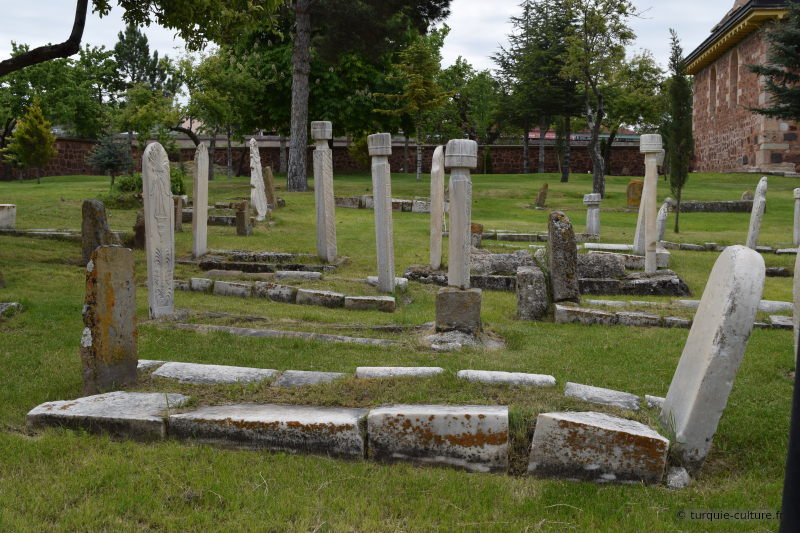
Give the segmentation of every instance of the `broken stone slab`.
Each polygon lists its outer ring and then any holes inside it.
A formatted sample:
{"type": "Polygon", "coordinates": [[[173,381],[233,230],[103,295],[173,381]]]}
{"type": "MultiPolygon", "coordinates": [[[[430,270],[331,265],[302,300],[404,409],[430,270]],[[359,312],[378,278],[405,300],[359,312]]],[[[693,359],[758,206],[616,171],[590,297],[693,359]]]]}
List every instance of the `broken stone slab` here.
{"type": "Polygon", "coordinates": [[[257,382],[275,377],[279,371],[272,369],[263,369],[220,365],[168,362],[153,372],[153,376],[177,380],[183,383],[201,384],[238,383],[244,383],[257,382]]]}
{"type": "Polygon", "coordinates": [[[543,413],[538,415],[531,448],[528,472],[538,476],[579,479],[602,482],[634,482],[657,483],[661,481],[666,465],[670,441],[652,429],[641,423],[597,412],[563,412],[559,413],[543,413]]]}
{"type": "Polygon", "coordinates": [[[411,376],[416,377],[428,377],[443,373],[444,369],[440,367],[394,367],[387,366],[383,367],[359,367],[356,369],[355,376],[358,379],[377,378],[387,378],[411,376]]]}
{"type": "Polygon", "coordinates": [[[609,389],[568,382],[565,389],[565,396],[577,398],[588,402],[628,409],[634,411],[640,410],[640,398],[632,394],[609,389]]]}
{"type": "Polygon", "coordinates": [[[678,317],[666,316],[663,320],[665,327],[672,328],[685,328],[687,329],[691,327],[692,321],[689,319],[678,317]]]}
{"type": "Polygon", "coordinates": [[[243,262],[266,262],[271,263],[286,264],[303,261],[309,261],[315,259],[315,255],[304,253],[296,253],[265,251],[233,250],[212,250],[213,254],[228,256],[232,261],[243,262]]]}
{"type": "Polygon", "coordinates": [[[300,289],[297,291],[296,302],[297,304],[306,305],[314,305],[332,308],[343,307],[345,302],[345,294],[328,291],[304,289],[300,289]]]}
{"type": "Polygon", "coordinates": [[[617,324],[617,318],[616,314],[604,311],[577,307],[563,306],[557,304],[555,307],[554,320],[556,324],[562,324],[577,323],[589,325],[602,325],[607,326],[617,324]]]}
{"type": "Polygon", "coordinates": [[[334,272],[338,267],[337,263],[328,265],[297,263],[293,264],[281,263],[266,263],[246,261],[225,261],[217,259],[211,259],[205,258],[197,265],[202,269],[207,271],[215,269],[220,270],[232,270],[241,271],[247,273],[273,273],[279,270],[314,271],[321,272],[334,272]]]}
{"type": "Polygon", "coordinates": [[[665,399],[664,397],[660,397],[648,395],[645,395],[645,403],[648,408],[653,408],[662,409],[665,399]]]}
{"type": "Polygon", "coordinates": [[[670,271],[660,271],[653,274],[643,273],[635,273],[627,275],[622,281],[621,290],[623,294],[642,296],[685,296],[690,295],[689,288],[681,278],[670,271]]]}
{"type": "Polygon", "coordinates": [[[601,279],[581,278],[579,281],[579,286],[581,294],[606,295],[618,295],[623,294],[623,282],[618,279],[601,279]]]}
{"type": "Polygon", "coordinates": [[[525,250],[505,254],[491,253],[484,250],[473,250],[470,256],[470,269],[472,274],[490,275],[495,274],[506,273],[511,274],[515,273],[520,266],[535,266],[532,254],[525,250]]]}
{"type": "Polygon", "coordinates": [[[436,328],[437,332],[452,331],[460,331],[471,334],[477,334],[481,329],[481,320],[480,316],[482,295],[482,290],[474,288],[465,289],[446,287],[438,291],[436,297],[436,328]]]}
{"type": "Polygon", "coordinates": [[[791,330],[794,326],[794,322],[792,316],[770,315],[769,318],[771,326],[775,329],[787,329],[791,330]]]}
{"type": "Polygon", "coordinates": [[[246,283],[242,283],[223,281],[215,281],[213,288],[213,295],[230,296],[244,298],[248,298],[252,296],[253,292],[253,285],[246,283]]]}
{"type": "Polygon", "coordinates": [[[493,384],[503,384],[519,386],[554,386],[556,382],[555,376],[515,372],[475,370],[460,370],[457,374],[457,378],[469,381],[493,384]]]}
{"type": "Polygon", "coordinates": [[[706,247],[703,245],[694,244],[686,243],[680,243],[679,248],[680,250],[689,251],[707,251],[706,247]]]}
{"type": "MultiPolygon", "coordinates": [[[[758,312],[771,313],[792,312],[794,307],[792,302],[788,302],[767,300],[761,300],[758,305],[758,312]]],[[[677,300],[676,304],[683,308],[697,309],[700,304],[700,300],[692,300],[683,299],[677,300]]]]}
{"type": "Polygon", "coordinates": [[[204,333],[211,332],[221,332],[230,334],[236,336],[277,339],[280,338],[297,338],[305,340],[324,342],[349,343],[367,346],[382,346],[380,347],[392,346],[400,344],[398,341],[383,339],[364,338],[339,335],[277,330],[269,330],[198,324],[178,324],[173,327],[204,333]]]}
{"type": "Polygon", "coordinates": [[[548,232],[548,263],[553,301],[557,303],[568,301],[580,303],[580,297],[577,250],[575,242],[574,230],[569,218],[563,212],[555,211],[549,215],[548,232]]]}
{"type": "Polygon", "coordinates": [[[343,373],[311,371],[290,370],[286,370],[270,385],[273,387],[295,387],[315,385],[325,383],[329,383],[347,376],[343,373]]]}
{"type": "Polygon", "coordinates": [[[621,254],[601,253],[591,253],[577,255],[578,261],[578,276],[581,278],[593,278],[612,279],[621,278],[626,275],[626,262],[621,254]]]}
{"type": "Polygon", "coordinates": [[[138,361],[137,370],[144,370],[152,368],[158,367],[166,363],[166,361],[157,360],[153,360],[139,359],[138,361]]]}
{"type": "Polygon", "coordinates": [[[346,296],[344,304],[345,309],[352,310],[360,310],[390,312],[394,312],[396,308],[396,302],[394,297],[386,296],[346,296]]]}
{"type": "Polygon", "coordinates": [[[224,278],[240,278],[245,276],[245,273],[243,271],[229,270],[225,270],[213,269],[206,272],[205,273],[206,276],[211,279],[224,278]]]}
{"type": "Polygon", "coordinates": [[[517,315],[520,320],[540,320],[546,315],[550,302],[546,277],[539,267],[527,266],[522,266],[517,269],[516,278],[517,300],[517,315]]]}
{"type": "Polygon", "coordinates": [[[470,276],[470,287],[478,289],[495,291],[512,292],[516,290],[516,276],[496,275],[473,275],[470,276]]]}
{"type": "Polygon", "coordinates": [[[367,413],[367,409],[340,408],[265,404],[240,404],[236,405],[206,407],[192,412],[170,416],[169,423],[170,434],[182,439],[192,439],[200,442],[231,446],[239,448],[264,449],[297,453],[315,453],[348,458],[364,458],[365,442],[360,430],[367,413]]]}
{"type": "Polygon", "coordinates": [[[360,196],[356,196],[352,197],[335,197],[334,200],[335,207],[339,208],[343,208],[358,209],[363,208],[362,197],[360,196]]]}
{"type": "Polygon", "coordinates": [[[615,252],[628,252],[633,251],[633,245],[623,244],[601,243],[584,243],[584,249],[589,250],[610,251],[615,252]]]}
{"type": "Polygon", "coordinates": [[[797,248],[781,248],[775,250],[775,254],[781,255],[788,254],[795,255],[799,252],[797,248]]]}
{"type": "Polygon", "coordinates": [[[196,292],[211,292],[214,285],[214,281],[210,279],[204,278],[191,278],[189,284],[191,291],[196,292]]]}
{"type": "Polygon", "coordinates": [[[508,408],[504,406],[392,405],[371,410],[367,418],[369,446],[369,457],[385,461],[408,461],[449,465],[480,472],[505,472],[508,467],[508,408]]]}
{"type": "Polygon", "coordinates": [[[691,478],[687,470],[682,467],[670,467],[667,471],[666,484],[669,489],[676,490],[680,490],[689,486],[691,482],[691,478]]]}
{"type": "Polygon", "coordinates": [[[173,289],[176,291],[191,291],[191,289],[189,281],[181,280],[176,280],[178,279],[174,280],[173,281],[173,289]]]}
{"type": "Polygon", "coordinates": [[[304,281],[311,280],[318,280],[322,279],[322,272],[304,271],[277,271],[275,274],[275,279],[279,281],[294,280],[300,280],[304,281]]]}
{"type": "Polygon", "coordinates": [[[16,302],[0,302],[0,317],[9,317],[13,316],[18,313],[23,311],[23,307],[20,303],[16,302]]]}
{"type": "Polygon", "coordinates": [[[597,305],[611,307],[623,307],[628,306],[629,302],[622,300],[601,300],[590,299],[585,302],[590,305],[597,305]]]}
{"type": "Polygon", "coordinates": [[[169,409],[180,407],[191,398],[180,394],[125,392],[117,391],[65,401],[58,401],[43,403],[27,413],[27,424],[29,428],[56,427],[64,427],[95,432],[105,432],[115,436],[142,440],[163,439],[166,435],[166,425],[162,414],[169,409]]]}
{"type": "Polygon", "coordinates": [[[261,298],[266,298],[274,302],[287,303],[295,303],[298,290],[296,287],[267,282],[256,282],[254,285],[254,296],[261,298]]]}
{"type": "MultiPolygon", "coordinates": [[[[394,284],[396,289],[405,290],[408,288],[408,278],[402,277],[395,277],[395,281],[394,284]]],[[[374,286],[378,286],[378,276],[367,276],[367,284],[374,286]]]]}
{"type": "Polygon", "coordinates": [[[784,267],[767,267],[765,273],[767,277],[792,277],[793,275],[792,271],[784,267]]]}
{"type": "Polygon", "coordinates": [[[617,317],[617,323],[624,326],[645,327],[661,327],[663,323],[662,317],[652,314],[640,312],[623,312],[625,311],[616,313],[617,317]]]}

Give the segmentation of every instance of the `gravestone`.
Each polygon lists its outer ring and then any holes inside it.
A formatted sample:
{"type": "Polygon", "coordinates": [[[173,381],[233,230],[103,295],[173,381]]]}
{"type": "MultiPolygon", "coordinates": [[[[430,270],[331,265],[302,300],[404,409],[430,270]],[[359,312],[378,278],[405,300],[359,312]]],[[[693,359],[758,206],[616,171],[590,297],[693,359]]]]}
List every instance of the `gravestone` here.
{"type": "Polygon", "coordinates": [[[794,206],[794,215],[793,238],[793,245],[796,247],[800,246],[800,188],[796,188],[793,190],[794,206]]]}
{"type": "Polygon", "coordinates": [[[145,249],[146,245],[146,238],[144,209],[138,211],[135,223],[133,227],[133,249],[145,249]]]}
{"type": "Polygon", "coordinates": [[[238,205],[235,217],[236,219],[236,234],[239,236],[248,236],[252,233],[251,214],[249,204],[247,201],[243,201],[238,205]]]}
{"type": "Polygon", "coordinates": [[[740,200],[745,201],[752,201],[754,200],[754,196],[753,192],[748,190],[749,191],[744,191],[741,196],[740,200]]]}
{"type": "Polygon", "coordinates": [[[602,198],[599,193],[584,194],[583,202],[587,207],[587,212],[586,233],[590,235],[600,235],[600,206],[602,198]]]}
{"type": "Polygon", "coordinates": [[[521,320],[540,320],[546,315],[549,305],[549,296],[546,278],[541,269],[535,266],[519,266],[516,271],[517,311],[517,317],[521,320]]]}
{"type": "Polygon", "coordinates": [[[266,166],[264,173],[264,183],[267,202],[269,206],[273,209],[279,208],[275,191],[275,182],[271,166],[266,166]]]}
{"type": "Polygon", "coordinates": [[[644,154],[645,162],[645,178],[640,209],[641,214],[643,209],[645,261],[645,273],[655,273],[657,269],[657,230],[656,226],[657,212],[658,157],[662,152],[662,137],[657,134],[645,134],[640,137],[640,152],[644,154]]]}
{"type": "Polygon", "coordinates": [[[159,143],[155,142],[147,146],[143,155],[142,171],[147,264],[149,314],[151,319],[172,315],[174,302],[173,284],[174,270],[174,213],[170,181],[170,169],[167,153],[159,143]]]}
{"type": "Polygon", "coordinates": [[[793,337],[794,343],[793,342],[794,348],[793,354],[795,359],[795,369],[797,366],[798,336],[800,332],[800,253],[798,253],[795,260],[793,286],[793,329],[794,333],[793,337]]]}
{"type": "Polygon", "coordinates": [[[700,467],[709,451],[720,419],[725,408],[753,326],[764,285],[765,273],[764,261],[760,254],[744,246],[730,246],[722,252],[713,267],[661,412],[661,422],[674,433],[674,447],[683,462],[696,470],[700,467]]]}
{"type": "Polygon", "coordinates": [[[16,229],[16,204],[0,204],[0,229],[16,229]]]}
{"type": "Polygon", "coordinates": [[[546,204],[548,189],[549,185],[545,182],[541,187],[538,193],[535,206],[539,208],[544,208],[546,204]]]}
{"type": "Polygon", "coordinates": [[[88,262],[91,255],[98,246],[117,244],[116,238],[109,228],[104,205],[101,201],[94,199],[89,199],[83,201],[82,208],[82,225],[81,229],[82,243],[82,256],[84,264],[88,262]]]}
{"type": "Polygon", "coordinates": [[[644,185],[644,181],[640,180],[633,180],[629,182],[627,189],[627,204],[628,208],[639,208],[641,204],[642,197],[644,185]]]}
{"type": "Polygon", "coordinates": [[[192,226],[193,237],[192,254],[193,258],[199,258],[206,254],[208,250],[207,245],[208,227],[207,229],[208,207],[208,170],[209,162],[208,151],[205,143],[201,143],[196,149],[192,191],[193,195],[192,226]]]}
{"type": "Polygon", "coordinates": [[[766,197],[768,182],[767,176],[761,178],[756,189],[751,216],[749,229],[746,244],[746,246],[752,249],[756,248],[766,204],[766,197]]]}
{"type": "Polygon", "coordinates": [[[136,290],[133,254],[130,249],[117,246],[99,246],[91,254],[86,273],[86,293],[83,315],[84,328],[81,340],[80,356],[82,365],[83,393],[87,395],[105,392],[124,385],[136,382],[138,361],[137,348],[136,290]]]}
{"type": "Polygon", "coordinates": [[[580,302],[579,281],[577,267],[577,251],[574,230],[569,218],[563,212],[555,211],[549,215],[548,234],[548,262],[550,273],[553,301],[557,303],[567,301],[580,302]]]}
{"type": "Polygon", "coordinates": [[[669,204],[670,198],[667,198],[660,208],[657,215],[656,225],[657,241],[659,242],[664,240],[669,210],[669,204]]]}
{"type": "Polygon", "coordinates": [[[393,293],[395,276],[391,195],[391,177],[388,157],[391,153],[392,147],[390,133],[380,133],[368,136],[368,148],[372,161],[372,177],[374,200],[374,211],[378,275],[378,290],[385,293],[393,293]]]}
{"type": "Polygon", "coordinates": [[[433,154],[431,168],[431,177],[430,194],[431,198],[430,211],[430,267],[435,270],[441,268],[442,254],[442,236],[445,212],[444,207],[444,148],[441,146],[437,146],[433,154]]]}
{"type": "Polygon", "coordinates": [[[250,202],[256,213],[256,221],[263,221],[268,213],[268,207],[263,178],[259,149],[255,138],[251,138],[249,142],[251,175],[250,185],[251,187],[250,202]]]}
{"type": "Polygon", "coordinates": [[[477,167],[477,142],[464,139],[455,139],[448,142],[445,153],[445,166],[451,168],[451,175],[449,184],[450,204],[450,223],[448,269],[448,287],[439,290],[436,301],[436,331],[459,330],[476,335],[480,330],[481,289],[470,289],[471,222],[472,187],[469,170],[477,167]]]}
{"type": "Polygon", "coordinates": [[[315,142],[315,149],[313,155],[315,202],[316,206],[317,238],[317,254],[324,261],[331,262],[335,261],[337,254],[337,242],[335,220],[335,204],[333,186],[332,152],[328,145],[328,140],[332,139],[332,123],[327,121],[313,121],[311,125],[311,135],[315,142]]]}
{"type": "Polygon", "coordinates": [[[177,232],[182,232],[183,206],[183,197],[176,195],[173,196],[174,212],[174,230],[177,234],[177,232]]]}

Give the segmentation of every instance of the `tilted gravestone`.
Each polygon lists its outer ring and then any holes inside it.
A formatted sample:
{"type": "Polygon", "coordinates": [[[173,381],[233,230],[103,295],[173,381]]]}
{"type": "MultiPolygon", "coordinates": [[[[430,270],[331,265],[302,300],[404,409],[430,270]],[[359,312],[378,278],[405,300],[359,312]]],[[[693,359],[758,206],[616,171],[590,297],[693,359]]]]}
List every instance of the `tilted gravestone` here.
{"type": "Polygon", "coordinates": [[[431,197],[430,214],[430,267],[435,270],[441,268],[442,254],[442,234],[444,226],[444,150],[442,146],[437,146],[433,153],[431,171],[431,178],[430,193],[431,197]]]}
{"type": "Polygon", "coordinates": [[[535,206],[541,208],[545,208],[547,198],[549,185],[545,182],[541,187],[538,193],[535,206]]]}
{"type": "Polygon", "coordinates": [[[744,246],[733,246],[725,249],[717,260],[712,270],[664,403],[660,417],[662,422],[674,435],[674,448],[685,465],[695,470],[700,467],[708,454],[720,419],[725,408],[753,326],[764,285],[765,273],[764,261],[760,254],[744,246]]]}
{"type": "Polygon", "coordinates": [[[627,204],[629,208],[636,208],[640,207],[644,185],[644,181],[640,180],[631,180],[628,185],[626,192],[627,200],[627,204]]]}
{"type": "Polygon", "coordinates": [[[252,232],[252,226],[250,220],[251,216],[249,204],[246,200],[239,204],[235,215],[236,221],[236,234],[239,236],[249,236],[252,232]]]}
{"type": "Polygon", "coordinates": [[[659,209],[657,216],[656,225],[657,241],[659,242],[664,240],[669,210],[669,206],[671,202],[671,198],[666,198],[665,201],[659,209]]]}
{"type": "Polygon", "coordinates": [[[337,258],[337,244],[335,218],[335,204],[333,184],[332,152],[328,145],[328,140],[332,139],[332,123],[327,121],[313,121],[311,125],[311,135],[315,142],[315,149],[313,153],[314,182],[316,211],[317,233],[317,254],[323,261],[332,262],[337,258]]]}
{"type": "Polygon", "coordinates": [[[269,206],[273,209],[279,208],[275,191],[275,183],[274,176],[270,165],[264,168],[264,184],[267,202],[269,206]]]}
{"type": "Polygon", "coordinates": [[[577,263],[577,249],[574,230],[569,218],[562,212],[555,211],[550,214],[548,229],[548,260],[553,298],[554,303],[567,301],[580,302],[580,296],[577,263]]]}
{"type": "Polygon", "coordinates": [[[261,221],[265,219],[268,211],[268,204],[264,187],[264,183],[259,149],[255,139],[251,138],[249,142],[250,154],[251,178],[250,182],[251,190],[250,202],[256,213],[256,220],[261,221]]]}
{"type": "Polygon", "coordinates": [[[83,201],[82,210],[82,225],[81,229],[82,241],[82,256],[84,264],[88,262],[93,251],[99,246],[117,244],[117,240],[108,225],[104,204],[100,201],[95,199],[89,199],[83,201]]]}
{"type": "Polygon", "coordinates": [[[143,155],[142,172],[143,186],[148,284],[148,300],[151,319],[173,314],[174,304],[173,282],[175,257],[174,254],[174,213],[170,182],[170,171],[167,153],[157,141],[147,146],[143,155]]]}
{"type": "Polygon", "coordinates": [[[391,181],[390,166],[388,158],[391,153],[391,135],[387,133],[380,133],[368,136],[368,148],[372,161],[371,165],[374,200],[374,211],[378,275],[378,290],[385,293],[394,293],[395,271],[393,237],[391,181]]]}
{"type": "Polygon", "coordinates": [[[80,354],[85,395],[98,394],[136,381],[138,360],[137,349],[136,286],[135,282],[133,252],[129,249],[117,246],[100,246],[91,254],[86,273],[86,295],[83,314],[84,328],[81,340],[80,354]]]}
{"type": "Polygon", "coordinates": [[[761,224],[765,210],[766,204],[766,197],[768,182],[767,177],[762,177],[757,186],[751,214],[750,223],[746,244],[747,247],[755,249],[757,245],[761,224]]]}
{"type": "Polygon", "coordinates": [[[207,253],[208,219],[208,172],[209,162],[208,151],[205,143],[201,143],[197,148],[195,154],[195,165],[193,177],[193,191],[192,230],[193,234],[192,255],[195,259],[201,257],[207,253]]]}

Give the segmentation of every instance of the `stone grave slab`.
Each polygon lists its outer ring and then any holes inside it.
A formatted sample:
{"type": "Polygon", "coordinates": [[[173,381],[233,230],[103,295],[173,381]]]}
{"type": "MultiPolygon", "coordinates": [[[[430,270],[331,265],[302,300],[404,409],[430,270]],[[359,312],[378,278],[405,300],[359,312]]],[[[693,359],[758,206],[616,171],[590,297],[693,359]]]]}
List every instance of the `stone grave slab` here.
{"type": "Polygon", "coordinates": [[[568,382],[565,389],[565,396],[577,398],[588,402],[628,409],[634,411],[640,410],[640,398],[632,394],[609,389],[568,382]]]}
{"type": "Polygon", "coordinates": [[[153,376],[177,380],[184,383],[203,384],[223,384],[256,382],[273,378],[278,374],[278,370],[218,365],[172,362],[168,362],[153,372],[153,376]]]}
{"type": "Polygon", "coordinates": [[[215,281],[213,288],[213,294],[223,296],[228,296],[244,298],[248,298],[252,296],[253,290],[253,285],[246,283],[242,283],[223,281],[215,281]]]}
{"type": "Polygon", "coordinates": [[[344,306],[345,298],[344,294],[328,291],[304,289],[298,289],[296,297],[296,303],[303,305],[313,305],[334,308],[344,306]]]}
{"type": "Polygon", "coordinates": [[[360,379],[365,378],[387,378],[411,376],[418,377],[427,377],[443,373],[444,369],[440,367],[393,367],[388,366],[384,367],[358,367],[355,373],[355,377],[360,379]]]}
{"type": "Polygon", "coordinates": [[[347,376],[343,373],[293,370],[286,370],[270,385],[273,387],[295,387],[315,385],[323,383],[328,383],[347,376]]]}
{"type": "Polygon", "coordinates": [[[460,370],[457,374],[457,378],[469,381],[493,384],[504,384],[518,386],[553,386],[557,383],[555,377],[548,375],[513,372],[496,371],[474,370],[460,370]]]}
{"type": "Polygon", "coordinates": [[[396,302],[394,297],[386,296],[346,296],[344,306],[346,309],[353,310],[372,310],[386,312],[394,312],[396,308],[396,302]]]}
{"type": "Polygon", "coordinates": [[[322,279],[322,272],[304,271],[277,271],[275,274],[275,279],[279,281],[294,280],[299,281],[318,280],[322,279]]]}
{"type": "Polygon", "coordinates": [[[295,287],[279,284],[267,282],[256,282],[254,285],[254,293],[256,297],[268,299],[275,302],[286,303],[295,303],[297,295],[298,289],[295,287]]]}
{"type": "MultiPolygon", "coordinates": [[[[408,278],[402,277],[395,277],[395,281],[394,283],[396,289],[405,290],[408,288],[408,278]]],[[[378,276],[367,276],[367,283],[372,286],[378,286],[378,276]]]]}
{"type": "Polygon", "coordinates": [[[156,360],[139,359],[138,361],[137,370],[144,370],[158,367],[166,363],[166,361],[156,360]]]}

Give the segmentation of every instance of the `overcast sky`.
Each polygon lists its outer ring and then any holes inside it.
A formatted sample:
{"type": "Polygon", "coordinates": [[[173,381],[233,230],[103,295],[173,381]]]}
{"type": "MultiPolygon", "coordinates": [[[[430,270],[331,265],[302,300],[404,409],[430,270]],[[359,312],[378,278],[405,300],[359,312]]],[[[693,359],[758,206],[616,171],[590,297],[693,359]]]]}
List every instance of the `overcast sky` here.
{"type": "MultiPolygon", "coordinates": [[[[631,48],[632,52],[645,48],[651,50],[659,63],[665,68],[669,53],[669,28],[676,28],[686,53],[690,52],[708,36],[710,30],[733,5],[734,0],[633,0],[634,4],[643,14],[631,22],[638,38],[631,48]]],[[[460,54],[478,69],[495,68],[490,58],[506,41],[511,28],[508,22],[509,17],[519,13],[519,0],[452,0],[450,17],[446,22],[452,28],[443,50],[443,67],[451,65],[460,54]]],[[[11,40],[36,46],[65,40],[71,30],[75,5],[74,0],[0,0],[0,60],[9,57],[11,40]]],[[[118,7],[102,20],[96,14],[88,17],[83,42],[112,48],[123,25],[118,7]]],[[[174,57],[182,53],[182,42],[173,38],[173,32],[163,28],[152,26],[145,29],[151,48],[174,57]]]]}

